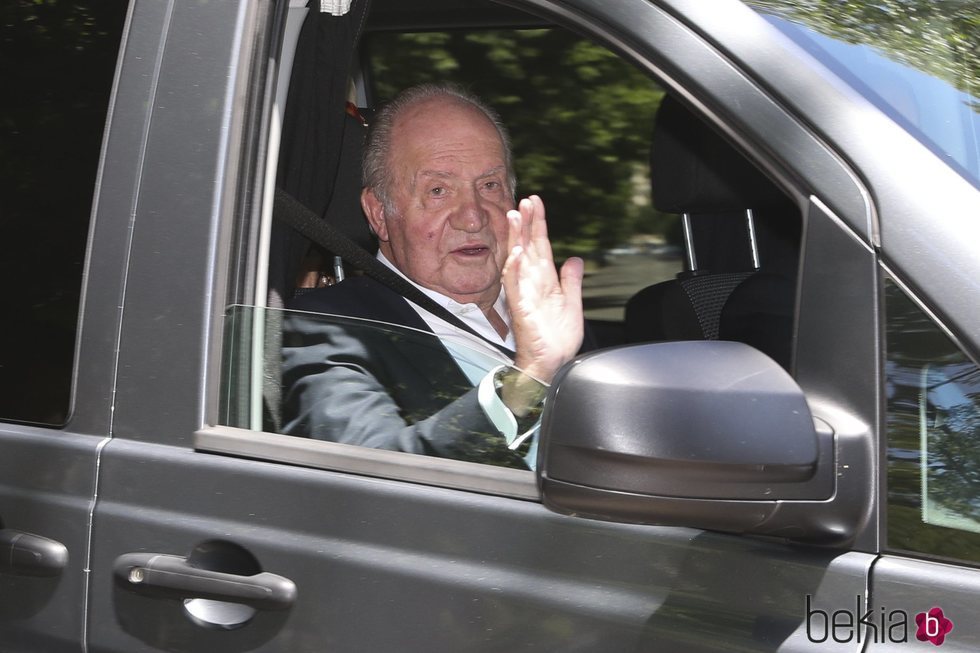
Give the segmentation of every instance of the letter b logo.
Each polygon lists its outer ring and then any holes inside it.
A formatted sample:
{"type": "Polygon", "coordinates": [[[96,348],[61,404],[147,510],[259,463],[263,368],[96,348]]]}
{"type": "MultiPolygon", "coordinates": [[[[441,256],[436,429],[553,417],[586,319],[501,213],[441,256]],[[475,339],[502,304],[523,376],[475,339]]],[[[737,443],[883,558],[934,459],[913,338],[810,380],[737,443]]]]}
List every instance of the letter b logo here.
{"type": "Polygon", "coordinates": [[[915,617],[915,621],[917,625],[916,639],[920,641],[928,641],[937,646],[941,646],[944,642],[946,637],[953,629],[953,622],[945,616],[942,609],[938,607],[934,607],[927,612],[918,613],[915,617]]]}

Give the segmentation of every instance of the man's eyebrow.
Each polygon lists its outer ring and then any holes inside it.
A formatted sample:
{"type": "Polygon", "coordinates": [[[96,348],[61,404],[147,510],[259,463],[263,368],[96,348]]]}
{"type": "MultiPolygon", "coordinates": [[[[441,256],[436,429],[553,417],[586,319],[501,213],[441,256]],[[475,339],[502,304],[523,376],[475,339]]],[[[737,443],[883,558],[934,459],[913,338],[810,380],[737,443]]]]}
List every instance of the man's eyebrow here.
{"type": "MultiPolygon", "coordinates": [[[[448,171],[435,169],[422,169],[416,173],[412,181],[412,188],[414,189],[418,181],[423,178],[454,179],[457,175],[448,171]]],[[[506,172],[506,165],[497,165],[477,175],[474,179],[480,179],[504,173],[506,172]]]]}
{"type": "Polygon", "coordinates": [[[506,171],[506,166],[502,165],[498,165],[477,176],[477,179],[479,179],[503,173],[506,171]]]}
{"type": "Polygon", "coordinates": [[[416,178],[422,177],[426,177],[449,178],[456,176],[448,171],[436,170],[421,170],[416,174],[416,178]]]}

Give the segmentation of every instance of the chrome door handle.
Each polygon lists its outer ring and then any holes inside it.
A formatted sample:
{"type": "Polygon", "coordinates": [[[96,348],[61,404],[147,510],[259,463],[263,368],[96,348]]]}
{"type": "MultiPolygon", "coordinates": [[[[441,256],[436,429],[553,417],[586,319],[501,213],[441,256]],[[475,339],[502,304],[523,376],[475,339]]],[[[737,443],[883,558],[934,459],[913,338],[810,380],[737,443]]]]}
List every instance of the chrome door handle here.
{"type": "Polygon", "coordinates": [[[279,610],[288,608],[294,603],[296,596],[296,585],[289,579],[266,572],[246,576],[209,570],[191,566],[187,559],[179,556],[153,553],[130,553],[119,556],[115,561],[114,570],[117,583],[130,590],[152,597],[186,599],[207,599],[249,606],[256,609],[279,610]]]}
{"type": "Polygon", "coordinates": [[[68,562],[68,550],[63,544],[51,539],[11,529],[0,529],[0,574],[48,577],[53,577],[61,574],[68,562]]]}

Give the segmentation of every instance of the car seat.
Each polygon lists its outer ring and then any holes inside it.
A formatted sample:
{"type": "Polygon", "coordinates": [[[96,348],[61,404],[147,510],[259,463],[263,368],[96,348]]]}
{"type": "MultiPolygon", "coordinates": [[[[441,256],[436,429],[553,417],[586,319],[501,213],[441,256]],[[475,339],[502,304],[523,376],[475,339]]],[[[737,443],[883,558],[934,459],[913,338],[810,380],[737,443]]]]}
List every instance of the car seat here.
{"type": "Polygon", "coordinates": [[[716,132],[672,97],[666,95],[657,113],[651,147],[651,184],[654,207],[663,212],[682,214],[687,258],[686,267],[675,279],[647,286],[628,300],[625,313],[625,329],[628,342],[711,339],[734,339],[752,344],[788,368],[795,292],[795,265],[798,260],[800,212],[785,195],[716,132]]]}

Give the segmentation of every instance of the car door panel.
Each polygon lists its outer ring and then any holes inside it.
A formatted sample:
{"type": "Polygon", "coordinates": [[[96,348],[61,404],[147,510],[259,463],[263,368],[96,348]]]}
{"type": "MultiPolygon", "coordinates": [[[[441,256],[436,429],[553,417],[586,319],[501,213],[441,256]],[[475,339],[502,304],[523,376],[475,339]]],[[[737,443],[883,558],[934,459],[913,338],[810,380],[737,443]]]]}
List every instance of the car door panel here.
{"type": "Polygon", "coordinates": [[[938,624],[916,620],[938,607],[954,627],[939,644],[943,651],[974,651],[980,648],[980,632],[973,617],[976,613],[977,597],[980,592],[980,571],[949,564],[889,555],[885,555],[874,564],[872,592],[867,606],[877,627],[868,638],[868,650],[873,652],[906,650],[911,646],[935,645],[935,642],[919,640],[917,636],[939,634],[938,624]]]}
{"type": "Polygon", "coordinates": [[[784,545],[687,529],[632,526],[557,516],[535,502],[265,462],[234,459],[165,446],[116,441],[107,446],[102,467],[104,484],[127,489],[99,502],[96,517],[94,569],[112,569],[120,555],[138,551],[187,556],[204,542],[227,542],[247,550],[264,570],[296,583],[296,603],[288,610],[260,610],[245,627],[231,631],[208,628],[191,621],[181,600],[140,596],[111,574],[100,573],[92,585],[91,651],[158,650],[449,650],[504,651],[527,645],[564,650],[645,650],[672,641],[691,650],[727,650],[734,640],[747,650],[774,650],[799,627],[806,595],[823,598],[823,592],[861,593],[871,556],[819,549],[790,553],[784,545]]]}
{"type": "Polygon", "coordinates": [[[4,542],[4,561],[0,565],[0,649],[7,651],[77,651],[84,634],[82,607],[85,603],[89,519],[95,487],[96,455],[101,438],[28,427],[0,427],[0,440],[3,450],[0,460],[0,535],[4,542]],[[47,538],[64,547],[65,565],[61,570],[42,568],[40,559],[33,563],[29,559],[39,551],[24,550],[24,534],[47,538]],[[15,566],[18,557],[23,562],[15,566]]]}

